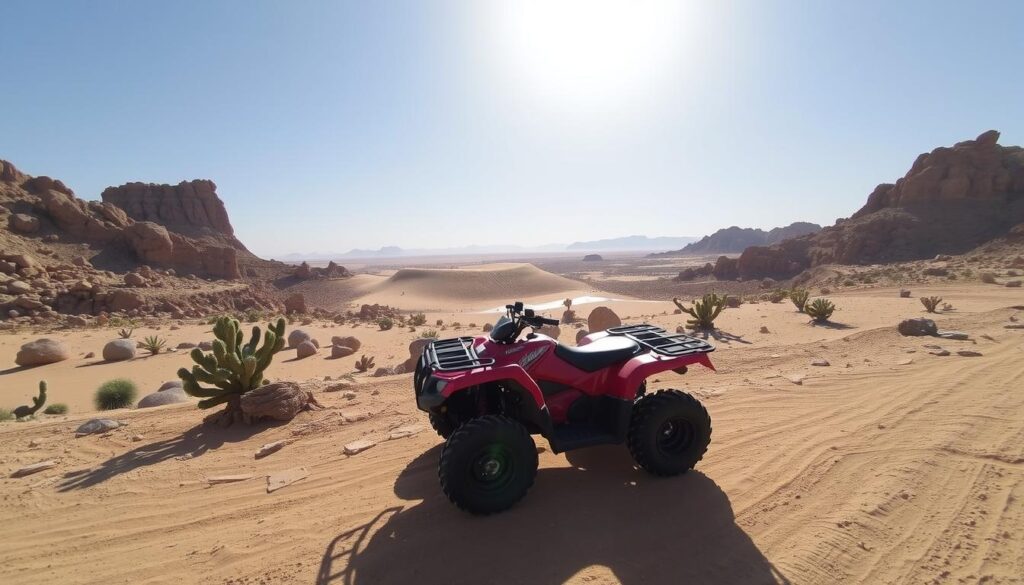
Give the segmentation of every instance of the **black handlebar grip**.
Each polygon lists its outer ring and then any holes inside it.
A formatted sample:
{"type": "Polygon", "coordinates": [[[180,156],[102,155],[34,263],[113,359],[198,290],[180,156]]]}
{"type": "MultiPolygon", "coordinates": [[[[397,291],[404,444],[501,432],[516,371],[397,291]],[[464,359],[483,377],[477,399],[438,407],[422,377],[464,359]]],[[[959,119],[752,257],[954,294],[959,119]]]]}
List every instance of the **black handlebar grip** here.
{"type": "Polygon", "coordinates": [[[553,319],[541,318],[542,323],[546,325],[552,325],[556,326],[560,324],[560,321],[557,319],[553,319]]]}

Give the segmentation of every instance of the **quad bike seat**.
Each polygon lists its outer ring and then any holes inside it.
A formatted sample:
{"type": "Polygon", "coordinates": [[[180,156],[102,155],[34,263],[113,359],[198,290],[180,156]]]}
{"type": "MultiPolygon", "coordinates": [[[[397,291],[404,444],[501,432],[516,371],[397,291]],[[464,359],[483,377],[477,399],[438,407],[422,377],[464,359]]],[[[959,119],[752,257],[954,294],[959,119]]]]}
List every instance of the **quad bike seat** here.
{"type": "Polygon", "coordinates": [[[555,348],[555,354],[566,362],[581,370],[588,372],[593,372],[608,366],[622,362],[642,352],[642,348],[637,342],[622,336],[610,336],[601,338],[579,347],[573,347],[558,343],[555,348]]]}

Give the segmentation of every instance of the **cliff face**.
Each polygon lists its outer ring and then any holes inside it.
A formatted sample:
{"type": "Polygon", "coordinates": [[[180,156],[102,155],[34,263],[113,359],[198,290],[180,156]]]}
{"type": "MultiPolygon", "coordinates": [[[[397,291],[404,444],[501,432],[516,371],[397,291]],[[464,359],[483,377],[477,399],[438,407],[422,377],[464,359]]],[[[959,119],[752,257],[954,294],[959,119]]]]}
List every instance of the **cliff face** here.
{"type": "Polygon", "coordinates": [[[919,156],[905,176],[893,183],[881,184],[870,194],[866,204],[849,219],[840,221],[816,234],[788,239],[775,245],[746,248],[739,259],[740,278],[789,277],[806,268],[822,264],[865,264],[921,259],[940,254],[960,254],[1003,235],[1024,221],[1024,149],[1016,146],[1005,147],[998,144],[999,133],[991,129],[972,140],[960,142],[951,147],[941,147],[919,156]]]}
{"type": "Polygon", "coordinates": [[[104,193],[104,202],[81,200],[61,182],[45,176],[31,177],[20,172],[10,162],[0,161],[0,197],[7,210],[18,210],[19,219],[8,222],[11,230],[18,231],[19,226],[34,225],[33,233],[43,227],[51,241],[78,241],[106,250],[110,256],[129,255],[139,263],[174,269],[179,273],[231,279],[241,278],[237,258],[240,252],[249,253],[235,238],[223,204],[216,195],[212,181],[195,181],[181,184],[176,187],[132,184],[104,193]],[[149,219],[158,219],[170,225],[163,225],[149,219]]]}
{"type": "Polygon", "coordinates": [[[128,216],[137,221],[149,221],[160,224],[179,233],[199,235],[216,235],[233,236],[234,232],[223,201],[217,196],[215,184],[209,180],[182,181],[177,185],[163,185],[134,182],[105,189],[101,196],[103,201],[115,205],[126,212],[128,216]]]}

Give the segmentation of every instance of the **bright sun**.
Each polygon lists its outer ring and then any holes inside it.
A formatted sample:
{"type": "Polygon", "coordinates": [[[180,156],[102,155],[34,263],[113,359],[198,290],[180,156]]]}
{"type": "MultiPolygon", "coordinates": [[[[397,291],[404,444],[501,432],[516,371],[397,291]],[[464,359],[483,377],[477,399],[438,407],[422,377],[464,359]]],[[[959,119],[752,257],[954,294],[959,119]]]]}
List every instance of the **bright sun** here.
{"type": "Polygon", "coordinates": [[[678,75],[685,44],[686,23],[692,20],[686,2],[640,0],[626,1],[602,0],[520,0],[513,2],[503,2],[488,15],[487,42],[494,47],[495,65],[507,76],[512,88],[548,107],[559,109],[581,109],[599,112],[630,106],[658,92],[669,81],[678,75]]]}

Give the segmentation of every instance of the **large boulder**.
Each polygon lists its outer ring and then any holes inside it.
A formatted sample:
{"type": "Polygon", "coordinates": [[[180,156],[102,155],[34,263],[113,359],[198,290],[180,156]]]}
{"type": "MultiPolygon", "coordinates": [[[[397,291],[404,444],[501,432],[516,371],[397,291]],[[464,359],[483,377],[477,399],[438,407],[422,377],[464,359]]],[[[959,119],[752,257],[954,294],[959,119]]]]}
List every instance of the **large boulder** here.
{"type": "Polygon", "coordinates": [[[318,351],[318,347],[314,344],[312,340],[305,340],[298,344],[297,348],[297,358],[301,359],[315,355],[318,351]]]}
{"type": "Polygon", "coordinates": [[[137,346],[136,342],[130,339],[117,339],[109,342],[103,348],[102,354],[104,361],[121,361],[133,359],[136,355],[136,350],[137,346]]]}
{"type": "Polygon", "coordinates": [[[622,325],[621,320],[614,311],[607,307],[603,306],[598,306],[592,310],[588,317],[588,330],[592,332],[602,331],[612,327],[617,327],[622,325]]]}
{"type": "Polygon", "coordinates": [[[339,346],[345,346],[350,348],[355,351],[359,350],[361,346],[361,342],[354,336],[334,336],[332,339],[332,345],[339,346]]]}
{"type": "Polygon", "coordinates": [[[146,285],[146,279],[139,274],[134,272],[126,273],[123,279],[125,285],[131,287],[142,287],[146,285]]]}
{"type": "Polygon", "coordinates": [[[354,354],[356,350],[350,347],[342,345],[332,345],[331,350],[331,358],[336,359],[350,356],[354,354]]]}
{"type": "Polygon", "coordinates": [[[42,338],[22,345],[16,356],[15,361],[17,365],[25,367],[36,366],[59,362],[70,358],[70,353],[67,347],[60,341],[46,338],[42,338]]]}
{"type": "Polygon", "coordinates": [[[40,220],[36,217],[30,214],[18,213],[12,215],[10,219],[10,226],[13,231],[24,234],[32,234],[38,231],[40,227],[40,220]]]}
{"type": "Polygon", "coordinates": [[[173,388],[155,392],[147,395],[140,400],[137,405],[138,408],[144,408],[160,406],[179,403],[189,402],[190,398],[180,386],[173,388]]]}
{"type": "Polygon", "coordinates": [[[107,303],[110,311],[115,312],[119,311],[128,312],[140,308],[144,303],[144,299],[139,293],[125,289],[116,289],[110,293],[107,299],[107,303]]]}
{"type": "Polygon", "coordinates": [[[311,337],[308,333],[301,329],[293,329],[288,335],[288,348],[296,348],[303,342],[311,340],[311,337]]]}
{"type": "Polygon", "coordinates": [[[124,233],[129,244],[141,261],[161,265],[165,265],[171,262],[174,252],[174,246],[169,233],[165,227],[152,222],[143,221],[132,224],[124,229],[124,233]]]}

